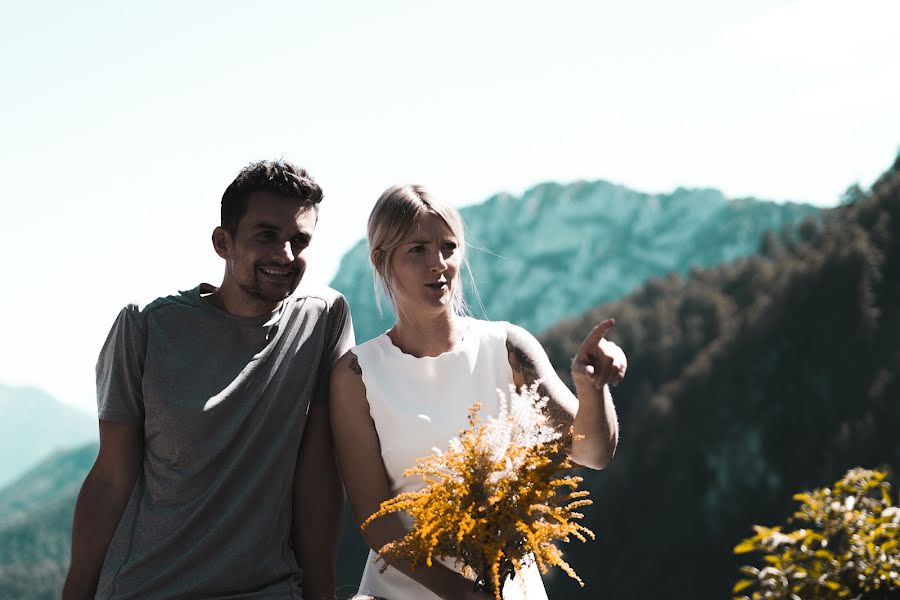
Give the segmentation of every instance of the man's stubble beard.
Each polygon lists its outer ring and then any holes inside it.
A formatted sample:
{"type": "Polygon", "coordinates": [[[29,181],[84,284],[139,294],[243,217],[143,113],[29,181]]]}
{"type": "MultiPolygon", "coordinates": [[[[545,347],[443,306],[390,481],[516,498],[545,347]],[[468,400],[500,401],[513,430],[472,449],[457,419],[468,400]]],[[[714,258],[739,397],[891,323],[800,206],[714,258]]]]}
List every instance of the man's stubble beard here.
{"type": "Polygon", "coordinates": [[[263,289],[257,278],[256,272],[254,268],[253,281],[248,283],[238,281],[238,288],[242,290],[246,295],[256,300],[267,302],[280,302],[292,295],[298,286],[304,274],[302,271],[295,274],[289,288],[286,292],[277,294],[267,294],[263,289]]]}

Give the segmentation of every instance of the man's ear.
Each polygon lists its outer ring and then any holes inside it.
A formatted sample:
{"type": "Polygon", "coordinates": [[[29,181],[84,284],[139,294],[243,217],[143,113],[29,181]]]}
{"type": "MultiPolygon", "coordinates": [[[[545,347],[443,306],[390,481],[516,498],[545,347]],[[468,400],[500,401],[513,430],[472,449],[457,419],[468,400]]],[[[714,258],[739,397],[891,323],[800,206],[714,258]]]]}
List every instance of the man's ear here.
{"type": "Polygon", "coordinates": [[[231,234],[224,228],[220,226],[217,226],[212,233],[212,241],[214,249],[221,258],[226,259],[229,257],[232,244],[231,234]]]}

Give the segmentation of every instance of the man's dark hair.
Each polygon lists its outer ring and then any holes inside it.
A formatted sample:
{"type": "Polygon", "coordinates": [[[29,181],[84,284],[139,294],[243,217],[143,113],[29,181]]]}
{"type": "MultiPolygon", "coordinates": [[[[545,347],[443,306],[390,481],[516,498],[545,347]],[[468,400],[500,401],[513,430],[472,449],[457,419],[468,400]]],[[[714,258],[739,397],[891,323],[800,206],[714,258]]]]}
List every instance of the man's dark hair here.
{"type": "Polygon", "coordinates": [[[221,226],[233,235],[236,233],[239,222],[246,212],[250,194],[257,191],[265,191],[296,199],[302,204],[316,210],[323,197],[322,190],[306,170],[287,161],[260,161],[252,163],[242,170],[224,192],[221,203],[221,226]]]}

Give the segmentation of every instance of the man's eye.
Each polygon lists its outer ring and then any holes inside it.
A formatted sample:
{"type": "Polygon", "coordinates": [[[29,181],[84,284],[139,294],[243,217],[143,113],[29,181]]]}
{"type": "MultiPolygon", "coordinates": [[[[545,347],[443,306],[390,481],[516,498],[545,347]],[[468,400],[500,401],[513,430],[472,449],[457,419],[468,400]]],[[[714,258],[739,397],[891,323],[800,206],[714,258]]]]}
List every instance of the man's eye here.
{"type": "Polygon", "coordinates": [[[300,247],[304,247],[308,246],[311,240],[309,238],[300,236],[301,237],[295,237],[292,242],[294,246],[300,247]]]}
{"type": "Polygon", "coordinates": [[[275,236],[274,232],[270,231],[263,231],[257,234],[257,238],[261,241],[269,241],[274,240],[275,236]]]}

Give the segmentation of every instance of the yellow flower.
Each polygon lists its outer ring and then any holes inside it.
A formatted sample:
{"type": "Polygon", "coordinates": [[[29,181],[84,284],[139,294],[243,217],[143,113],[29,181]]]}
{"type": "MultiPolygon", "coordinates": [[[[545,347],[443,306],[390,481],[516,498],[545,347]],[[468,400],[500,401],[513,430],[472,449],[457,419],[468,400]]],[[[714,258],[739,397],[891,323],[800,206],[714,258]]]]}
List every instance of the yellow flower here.
{"type": "Polygon", "coordinates": [[[588,492],[577,490],[582,478],[574,475],[563,437],[547,420],[544,409],[548,400],[538,393],[539,382],[517,391],[511,386],[508,398],[501,393],[501,414],[482,423],[478,415],[480,404],[474,404],[469,411],[469,427],[450,443],[449,450],[420,458],[416,466],[405,471],[404,476],[421,475],[426,485],[420,490],[401,494],[382,503],[379,510],[362,523],[364,527],[380,516],[402,511],[412,516],[413,526],[407,535],[379,549],[380,558],[409,560],[413,567],[432,564],[433,557],[454,560],[500,600],[503,581],[532,559],[543,574],[552,566],[557,566],[583,586],[583,582],[563,559],[555,541],[569,541],[570,536],[584,542],[595,534],[575,520],[584,517],[577,510],[591,503],[588,492]]]}

